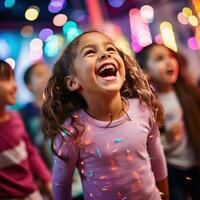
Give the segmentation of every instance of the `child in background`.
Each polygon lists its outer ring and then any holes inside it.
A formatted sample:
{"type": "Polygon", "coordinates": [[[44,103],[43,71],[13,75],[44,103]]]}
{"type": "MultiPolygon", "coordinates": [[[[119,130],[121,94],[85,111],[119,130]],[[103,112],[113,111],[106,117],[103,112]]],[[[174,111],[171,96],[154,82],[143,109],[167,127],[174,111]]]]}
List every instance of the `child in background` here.
{"type": "Polygon", "coordinates": [[[165,153],[168,165],[168,171],[170,191],[170,200],[184,200],[188,199],[188,194],[195,200],[200,199],[199,190],[200,192],[200,175],[198,169],[200,169],[200,95],[197,89],[193,85],[188,83],[184,73],[179,73],[179,66],[176,53],[162,45],[152,44],[143,49],[137,56],[137,59],[140,65],[148,74],[155,88],[158,97],[164,107],[165,113],[164,126],[161,132],[161,140],[165,153]]]}
{"type": "Polygon", "coordinates": [[[52,154],[50,150],[50,146],[44,139],[43,134],[41,128],[42,113],[41,112],[42,101],[42,96],[48,80],[50,76],[50,71],[48,67],[43,61],[39,61],[30,66],[25,72],[24,75],[24,81],[27,87],[32,94],[34,98],[33,102],[27,103],[20,111],[20,113],[24,121],[26,128],[27,131],[30,136],[32,143],[36,146],[39,151],[40,154],[45,162],[48,166],[50,169],[52,166],[52,154]]]}
{"type": "Polygon", "coordinates": [[[18,113],[6,110],[6,105],[11,105],[15,104],[16,98],[16,93],[17,87],[14,78],[13,70],[9,64],[1,60],[0,61],[0,181],[0,199],[14,199],[43,200],[39,192],[36,184],[33,178],[33,176],[39,177],[43,182],[46,189],[51,197],[52,199],[51,182],[51,175],[35,149],[30,142],[24,126],[22,121],[18,113]]]}
{"type": "MultiPolygon", "coordinates": [[[[32,94],[34,98],[33,102],[30,102],[25,105],[20,111],[20,113],[24,121],[26,129],[30,137],[32,142],[37,148],[41,156],[47,165],[50,170],[52,167],[52,154],[51,150],[50,143],[44,140],[44,136],[41,129],[42,116],[41,109],[42,103],[43,101],[42,96],[48,80],[50,76],[50,71],[47,65],[42,61],[38,61],[32,65],[25,71],[24,76],[24,82],[29,90],[32,94]]],[[[77,200],[81,199],[82,192],[82,188],[80,186],[80,178],[78,174],[77,175],[77,171],[73,178],[73,193],[72,193],[74,197],[77,197],[77,200]]],[[[40,190],[45,197],[44,187],[43,189],[43,184],[40,184],[40,190]]],[[[39,181],[38,184],[40,183],[39,181]]]]}
{"type": "Polygon", "coordinates": [[[55,200],[71,200],[71,192],[72,176],[76,166],[78,169],[82,180],[84,197],[87,200],[91,199],[100,200],[137,200],[146,199],[153,200],[168,199],[167,172],[165,160],[159,137],[159,133],[156,122],[159,123],[162,119],[162,107],[154,96],[142,71],[137,67],[136,63],[123,53],[121,50],[117,49],[110,38],[102,33],[95,31],[83,33],[70,43],[54,66],[53,74],[49,81],[45,90],[45,101],[42,108],[44,116],[43,129],[45,136],[51,138],[53,150],[55,154],[53,170],[53,191],[55,200]]]}

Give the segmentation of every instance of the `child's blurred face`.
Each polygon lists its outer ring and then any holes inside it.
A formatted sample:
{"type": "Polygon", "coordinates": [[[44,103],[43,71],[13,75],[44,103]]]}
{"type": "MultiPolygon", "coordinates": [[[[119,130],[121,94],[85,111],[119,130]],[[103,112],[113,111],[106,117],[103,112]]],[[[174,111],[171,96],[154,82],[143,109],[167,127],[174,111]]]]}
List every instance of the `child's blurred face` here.
{"type": "Polygon", "coordinates": [[[30,81],[29,86],[30,89],[35,96],[40,97],[41,97],[46,86],[48,80],[50,76],[50,72],[48,68],[45,64],[42,63],[35,65],[31,73],[30,81]]]}
{"type": "Polygon", "coordinates": [[[0,106],[13,105],[15,104],[16,100],[16,95],[17,87],[16,82],[13,76],[12,76],[7,80],[1,80],[0,78],[0,106]]]}
{"type": "Polygon", "coordinates": [[[88,93],[92,92],[93,93],[97,93],[101,92],[105,93],[109,92],[118,92],[121,88],[124,82],[125,78],[125,68],[124,63],[117,50],[110,38],[100,33],[96,32],[91,32],[93,33],[88,33],[84,35],[80,38],[79,44],[77,48],[77,55],[75,59],[74,64],[76,75],[75,75],[78,80],[81,91],[84,95],[84,92],[88,93]]]}
{"type": "Polygon", "coordinates": [[[179,71],[179,66],[177,60],[171,52],[166,47],[157,45],[158,46],[153,46],[150,50],[148,54],[147,66],[147,70],[152,80],[156,81],[158,83],[170,85],[175,83],[177,80],[178,75],[179,71]]]}

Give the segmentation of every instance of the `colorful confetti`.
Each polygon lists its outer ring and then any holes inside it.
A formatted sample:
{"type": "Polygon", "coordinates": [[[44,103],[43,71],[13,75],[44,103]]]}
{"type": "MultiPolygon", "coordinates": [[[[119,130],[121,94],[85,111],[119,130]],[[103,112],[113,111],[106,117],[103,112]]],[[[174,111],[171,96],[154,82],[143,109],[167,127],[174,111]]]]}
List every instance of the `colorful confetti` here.
{"type": "Polygon", "coordinates": [[[60,133],[64,136],[69,136],[69,134],[67,130],[64,130],[60,133]]]}
{"type": "Polygon", "coordinates": [[[98,157],[101,157],[102,155],[100,150],[98,149],[96,149],[96,153],[98,157]]]}
{"type": "Polygon", "coordinates": [[[93,177],[94,175],[94,173],[91,169],[89,172],[89,177],[93,177]]]}
{"type": "Polygon", "coordinates": [[[123,139],[121,138],[116,138],[115,141],[115,143],[118,143],[123,142],[123,139]]]}

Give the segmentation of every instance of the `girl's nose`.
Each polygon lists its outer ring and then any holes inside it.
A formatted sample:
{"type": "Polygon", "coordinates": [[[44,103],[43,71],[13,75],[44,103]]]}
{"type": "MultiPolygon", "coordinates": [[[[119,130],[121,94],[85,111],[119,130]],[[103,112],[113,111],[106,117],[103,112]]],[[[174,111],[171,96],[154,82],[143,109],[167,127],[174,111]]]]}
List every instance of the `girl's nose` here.
{"type": "Polygon", "coordinates": [[[99,58],[100,60],[105,59],[109,57],[111,57],[110,53],[106,51],[102,52],[99,56],[99,58]]]}
{"type": "Polygon", "coordinates": [[[17,90],[17,84],[15,80],[13,80],[12,85],[13,89],[16,90],[17,90]]]}
{"type": "Polygon", "coordinates": [[[165,61],[168,65],[171,61],[171,58],[165,58],[165,61]]]}

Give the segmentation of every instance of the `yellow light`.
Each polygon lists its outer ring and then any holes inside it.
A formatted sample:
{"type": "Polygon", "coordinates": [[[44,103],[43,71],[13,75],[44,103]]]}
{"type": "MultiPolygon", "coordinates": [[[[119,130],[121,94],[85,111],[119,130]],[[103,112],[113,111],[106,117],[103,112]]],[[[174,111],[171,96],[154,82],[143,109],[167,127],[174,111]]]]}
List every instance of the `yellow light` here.
{"type": "Polygon", "coordinates": [[[188,18],[188,20],[190,25],[195,26],[199,25],[198,24],[198,20],[196,16],[192,15],[188,18]]]}
{"type": "Polygon", "coordinates": [[[200,46],[200,25],[199,25],[195,27],[195,37],[197,41],[199,46],[200,46]]]}
{"type": "Polygon", "coordinates": [[[167,28],[172,29],[172,26],[169,22],[165,21],[160,24],[160,29],[167,28]]]}
{"type": "Polygon", "coordinates": [[[198,0],[192,0],[192,3],[194,7],[196,12],[198,13],[200,10],[200,1],[198,0]]]}
{"type": "Polygon", "coordinates": [[[199,20],[200,18],[200,12],[197,13],[199,20]]]}
{"type": "Polygon", "coordinates": [[[184,16],[188,17],[192,15],[192,10],[188,7],[184,7],[182,10],[184,16]]]}
{"type": "Polygon", "coordinates": [[[162,22],[160,25],[160,29],[162,38],[164,45],[176,52],[177,52],[177,47],[175,39],[175,33],[174,33],[172,25],[168,22],[164,21],[166,22],[162,22]]]}
{"type": "Polygon", "coordinates": [[[33,21],[37,19],[39,14],[40,9],[36,6],[31,6],[26,10],[25,14],[25,18],[30,21],[33,21]]]}

